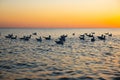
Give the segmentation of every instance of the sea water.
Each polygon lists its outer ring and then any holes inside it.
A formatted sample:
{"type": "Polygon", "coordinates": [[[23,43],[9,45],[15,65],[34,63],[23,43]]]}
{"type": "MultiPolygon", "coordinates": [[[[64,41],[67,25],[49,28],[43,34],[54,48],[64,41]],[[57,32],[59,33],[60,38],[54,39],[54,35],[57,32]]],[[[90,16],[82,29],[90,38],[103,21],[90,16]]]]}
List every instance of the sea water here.
{"type": "Polygon", "coordinates": [[[0,39],[0,80],[119,80],[120,78],[120,29],[15,29],[11,28],[13,29],[0,29],[0,34],[1,32],[0,39]],[[85,40],[80,40],[79,37],[81,34],[88,33],[92,33],[90,32],[95,32],[94,36],[95,36],[96,41],[95,42],[91,42],[89,37],[86,37],[85,40]],[[60,45],[55,43],[55,40],[58,40],[59,36],[64,34],[69,36],[67,37],[64,45],[60,45]],[[108,32],[114,34],[111,36],[106,36],[106,41],[104,41],[97,39],[97,36],[105,33],[108,32]],[[17,39],[13,40],[5,38],[5,36],[12,33],[18,37],[17,39]],[[24,36],[25,35],[32,35],[32,37],[29,41],[24,41],[19,39],[19,38],[24,36]],[[52,40],[49,41],[44,39],[43,37],[51,34],[52,40]],[[42,42],[37,42],[35,38],[37,38],[41,36],[42,38],[42,42]],[[38,35],[33,35],[31,34],[36,32],[37,34],[38,35]],[[75,33],[75,35],[71,34],[75,33]]]}

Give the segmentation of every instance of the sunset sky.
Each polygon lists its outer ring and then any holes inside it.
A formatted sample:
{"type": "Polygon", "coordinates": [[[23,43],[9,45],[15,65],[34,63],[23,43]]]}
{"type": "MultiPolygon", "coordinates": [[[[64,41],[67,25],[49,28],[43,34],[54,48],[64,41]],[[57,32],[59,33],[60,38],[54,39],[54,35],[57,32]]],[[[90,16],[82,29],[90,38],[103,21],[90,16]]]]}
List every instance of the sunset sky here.
{"type": "Polygon", "coordinates": [[[120,28],[120,0],[0,0],[0,27],[24,27],[49,28],[89,28],[120,28]]]}

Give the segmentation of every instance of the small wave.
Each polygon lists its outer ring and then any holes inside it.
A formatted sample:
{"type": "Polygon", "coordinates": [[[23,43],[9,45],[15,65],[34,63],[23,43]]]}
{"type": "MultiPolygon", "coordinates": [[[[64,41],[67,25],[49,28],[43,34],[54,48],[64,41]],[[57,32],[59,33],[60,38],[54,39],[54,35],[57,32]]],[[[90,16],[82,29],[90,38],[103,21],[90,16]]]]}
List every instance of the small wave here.
{"type": "Polygon", "coordinates": [[[95,80],[91,77],[84,77],[72,78],[64,77],[59,79],[60,80],[95,80]]]}
{"type": "Polygon", "coordinates": [[[18,63],[13,65],[17,68],[23,69],[21,68],[34,68],[39,66],[35,63],[18,63]]]}
{"type": "Polygon", "coordinates": [[[1,65],[0,64],[0,69],[12,69],[12,67],[11,66],[1,65]]]}
{"type": "Polygon", "coordinates": [[[22,78],[18,79],[14,79],[17,80],[32,80],[34,79],[26,78],[22,78]]]}
{"type": "Polygon", "coordinates": [[[113,80],[120,80],[120,77],[114,77],[113,80]]]}

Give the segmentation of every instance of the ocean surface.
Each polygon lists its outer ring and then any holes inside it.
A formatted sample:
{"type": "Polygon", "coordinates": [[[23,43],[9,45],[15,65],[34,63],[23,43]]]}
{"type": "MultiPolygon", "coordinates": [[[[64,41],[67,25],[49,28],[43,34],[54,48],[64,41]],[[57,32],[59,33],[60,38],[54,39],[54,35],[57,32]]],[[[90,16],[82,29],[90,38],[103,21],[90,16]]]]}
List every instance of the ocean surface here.
{"type": "Polygon", "coordinates": [[[0,80],[120,80],[120,29],[0,29],[0,80]],[[92,39],[88,37],[87,36],[85,40],[80,40],[79,37],[81,34],[88,33],[92,33],[90,32],[95,32],[94,36],[95,36],[96,41],[91,43],[90,39],[92,39]],[[68,37],[67,36],[66,40],[64,45],[60,45],[55,43],[55,40],[57,40],[59,36],[67,33],[68,37]],[[106,40],[104,41],[97,39],[97,36],[105,33],[108,32],[114,34],[111,36],[106,36],[106,40]],[[35,38],[46,36],[51,35],[52,39],[53,40],[49,40],[49,41],[42,38],[43,42],[37,42],[35,38]],[[30,35],[31,33],[32,37],[29,41],[24,41],[19,39],[19,38],[24,36],[25,35],[30,35]],[[17,39],[13,40],[5,38],[5,36],[12,33],[18,37],[17,39]],[[36,31],[37,35],[33,35],[36,31]],[[75,35],[71,34],[75,33],[75,35]]]}

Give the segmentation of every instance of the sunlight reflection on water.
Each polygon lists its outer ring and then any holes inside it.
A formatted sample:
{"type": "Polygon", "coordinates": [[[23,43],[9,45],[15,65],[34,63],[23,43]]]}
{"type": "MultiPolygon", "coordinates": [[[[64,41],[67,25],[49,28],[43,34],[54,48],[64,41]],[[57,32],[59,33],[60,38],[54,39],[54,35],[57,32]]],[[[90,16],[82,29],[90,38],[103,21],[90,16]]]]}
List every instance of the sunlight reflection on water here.
{"type": "Polygon", "coordinates": [[[109,80],[115,78],[113,77],[119,78],[120,74],[120,37],[120,33],[115,31],[120,31],[120,30],[105,30],[83,29],[68,29],[70,30],[62,29],[63,30],[55,29],[45,29],[47,30],[42,29],[38,30],[34,29],[28,29],[30,30],[24,29],[20,29],[12,30],[12,29],[8,31],[8,29],[0,29],[2,35],[0,38],[0,78],[3,80],[15,80],[13,79],[20,80],[25,80],[29,79],[38,80],[44,79],[44,80],[48,79],[55,80],[57,79],[62,80],[70,79],[71,80],[92,80],[96,79],[101,80],[105,79],[109,80]],[[93,43],[89,41],[89,37],[86,41],[80,41],[78,37],[80,37],[77,35],[87,32],[92,32],[95,31],[96,35],[101,34],[105,32],[109,32],[113,33],[113,37],[107,37],[107,39],[105,42],[98,40],[93,43]],[[26,34],[27,35],[32,34],[30,33],[36,32],[39,34],[36,36],[32,36],[31,40],[26,42],[18,40],[14,40],[6,39],[5,40],[4,35],[7,35],[9,33],[13,33],[21,37],[22,36],[26,34]],[[68,37],[65,43],[65,45],[59,45],[55,44],[54,40],[59,36],[63,34],[68,34],[68,37]],[[50,35],[48,34],[52,34],[53,39],[50,41],[43,40],[42,44],[36,41],[35,42],[35,38],[39,36],[39,35],[44,36],[50,35]],[[76,34],[75,36],[71,36],[74,31],[76,34]]]}

